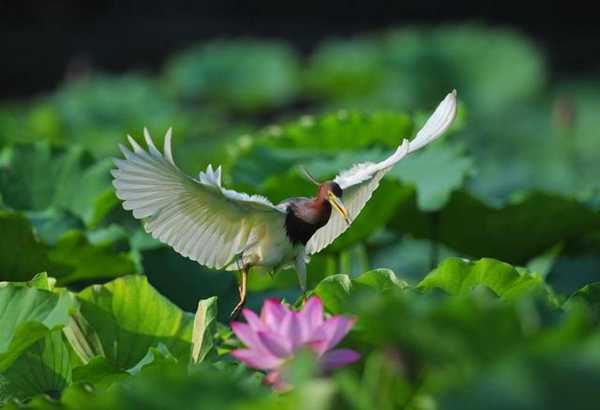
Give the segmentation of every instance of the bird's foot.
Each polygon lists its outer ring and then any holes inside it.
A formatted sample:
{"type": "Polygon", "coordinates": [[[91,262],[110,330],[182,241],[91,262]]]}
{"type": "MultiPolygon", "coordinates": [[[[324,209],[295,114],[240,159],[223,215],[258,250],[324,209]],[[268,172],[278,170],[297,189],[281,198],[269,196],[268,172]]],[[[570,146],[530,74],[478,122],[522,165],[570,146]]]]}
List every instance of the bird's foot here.
{"type": "Polygon", "coordinates": [[[240,284],[238,288],[239,292],[240,300],[231,313],[230,317],[232,320],[236,319],[239,315],[246,301],[247,289],[248,267],[245,267],[242,271],[240,284]]]}

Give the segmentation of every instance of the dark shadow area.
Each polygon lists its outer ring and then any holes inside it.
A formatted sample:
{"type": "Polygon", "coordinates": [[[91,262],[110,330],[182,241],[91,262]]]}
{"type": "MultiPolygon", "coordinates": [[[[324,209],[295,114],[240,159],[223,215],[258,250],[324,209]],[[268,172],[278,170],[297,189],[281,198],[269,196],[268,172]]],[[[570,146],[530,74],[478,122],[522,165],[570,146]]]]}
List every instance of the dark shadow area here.
{"type": "Polygon", "coordinates": [[[337,1],[313,3],[250,2],[235,0],[221,2],[157,1],[97,1],[81,2],[65,0],[49,2],[28,1],[0,1],[0,46],[4,62],[0,68],[1,99],[23,97],[54,89],[63,79],[87,66],[114,71],[133,69],[158,69],[169,55],[194,43],[217,38],[256,37],[286,41],[305,54],[311,51],[325,38],[340,36],[344,37],[395,27],[471,22],[514,28],[530,37],[547,52],[554,74],[592,73],[600,68],[600,47],[597,22],[591,13],[571,2],[541,5],[535,2],[455,1],[366,2],[354,1],[337,1]]]}

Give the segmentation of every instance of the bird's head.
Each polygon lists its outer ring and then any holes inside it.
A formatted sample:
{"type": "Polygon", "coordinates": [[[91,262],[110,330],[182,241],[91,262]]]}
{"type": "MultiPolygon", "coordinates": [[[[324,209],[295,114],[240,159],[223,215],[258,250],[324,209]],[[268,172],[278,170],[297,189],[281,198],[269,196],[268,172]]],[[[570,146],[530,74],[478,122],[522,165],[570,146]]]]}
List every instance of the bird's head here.
{"type": "Polygon", "coordinates": [[[342,202],[343,192],[342,188],[334,181],[327,181],[319,185],[319,195],[327,199],[327,200],[331,205],[342,217],[348,225],[351,223],[348,211],[342,202]]]}
{"type": "Polygon", "coordinates": [[[348,212],[342,201],[343,194],[343,190],[338,183],[331,181],[319,182],[310,174],[306,168],[302,168],[308,179],[319,187],[318,196],[320,199],[327,200],[331,205],[342,217],[349,225],[351,222],[348,212]]]}

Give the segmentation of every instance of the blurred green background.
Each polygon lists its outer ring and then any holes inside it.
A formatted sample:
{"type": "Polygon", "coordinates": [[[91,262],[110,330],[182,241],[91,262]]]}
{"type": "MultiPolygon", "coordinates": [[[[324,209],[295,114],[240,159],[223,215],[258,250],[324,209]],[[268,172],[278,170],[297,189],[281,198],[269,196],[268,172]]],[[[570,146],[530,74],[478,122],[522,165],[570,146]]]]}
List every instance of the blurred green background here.
{"type": "MultiPolygon", "coordinates": [[[[185,259],[145,235],[130,214],[122,210],[112,191],[108,169],[127,133],[139,138],[145,125],[160,142],[168,127],[173,127],[175,160],[192,176],[211,163],[225,167],[225,184],[244,191],[264,194],[274,201],[297,195],[310,196],[314,190],[298,171],[301,164],[323,180],[359,161],[383,159],[405,136],[410,138],[447,92],[456,87],[460,103],[458,120],[445,138],[402,162],[393,170],[351,230],[311,263],[310,281],[314,284],[330,273],[359,273],[369,268],[388,267],[415,282],[447,255],[475,258],[487,256],[522,266],[547,258],[542,274],[560,291],[570,292],[597,278],[598,180],[600,86],[593,79],[551,80],[542,52],[528,39],[510,30],[471,25],[432,28],[391,29],[347,39],[326,39],[310,56],[303,57],[283,42],[247,39],[221,40],[200,44],[171,56],[157,75],[136,71],[117,74],[88,69],[68,79],[55,92],[23,101],[3,101],[0,112],[0,192],[4,209],[24,212],[55,267],[48,270],[42,261],[18,272],[2,268],[3,279],[20,280],[45,269],[68,285],[129,273],[146,273],[157,287],[184,308],[193,309],[198,298],[219,295],[222,305],[233,304],[236,288],[231,274],[210,272],[185,259]],[[75,255],[87,249],[108,264],[102,270],[95,262],[91,273],[75,255]],[[120,261],[114,269],[112,258],[120,261]]],[[[267,294],[296,292],[294,273],[284,272],[273,279],[253,274],[253,307],[267,294]]]]}
{"type": "MultiPolygon", "coordinates": [[[[309,288],[320,289],[341,273],[352,279],[371,269],[388,268],[410,286],[427,284],[426,275],[448,257],[493,258],[511,264],[511,276],[525,272],[536,280],[536,295],[516,303],[500,304],[480,289],[464,298],[441,300],[436,296],[395,295],[385,299],[360,295],[348,310],[373,319],[370,340],[354,337],[368,355],[361,378],[350,372],[318,386],[307,382],[290,408],[315,394],[326,404],[341,393],[348,408],[368,408],[372,397],[380,397],[380,408],[587,408],[588,401],[563,403],[552,386],[578,386],[580,398],[596,390],[600,374],[596,308],[574,308],[558,320],[554,309],[582,287],[600,280],[600,76],[554,76],[543,49],[523,34],[509,28],[469,23],[389,28],[348,37],[327,37],[307,54],[284,41],[243,37],[200,42],[168,56],[158,71],[134,70],[111,72],[84,65],[73,70],[57,89],[28,98],[0,100],[0,281],[27,281],[42,271],[73,291],[129,274],[144,274],[157,290],[185,311],[195,311],[199,299],[218,296],[218,319],[224,323],[237,300],[236,278],[230,273],[207,270],[148,237],[134,218],[122,209],[112,190],[109,170],[127,133],[139,140],[144,126],[161,142],[166,129],[173,126],[175,161],[192,176],[211,163],[223,165],[225,185],[250,193],[262,193],[275,202],[290,196],[311,196],[315,188],[303,178],[298,165],[305,165],[318,179],[326,179],[357,162],[385,158],[404,137],[412,137],[445,94],[456,87],[460,101],[458,119],[444,138],[401,162],[389,174],[351,229],[309,264],[309,288]],[[435,378],[411,373],[411,358],[425,357],[435,378]],[[385,329],[382,317],[396,318],[398,326],[385,329]]],[[[258,309],[266,297],[277,296],[293,302],[300,296],[294,271],[283,271],[272,277],[258,271],[251,275],[249,308],[258,309]]],[[[162,383],[158,374],[146,374],[144,381],[133,381],[127,393],[99,406],[128,406],[162,383]]],[[[238,378],[207,382],[200,369],[193,377],[217,403],[224,385],[237,386],[239,397],[254,397],[238,378]]],[[[202,401],[175,370],[166,375],[184,394],[202,401]]],[[[488,281],[475,267],[476,280],[503,298],[499,285],[507,276],[488,281]]],[[[85,392],[72,391],[69,397],[75,404],[85,392]]],[[[454,294],[449,284],[433,286],[454,294]]],[[[259,395],[264,406],[276,405],[259,395]]]]}

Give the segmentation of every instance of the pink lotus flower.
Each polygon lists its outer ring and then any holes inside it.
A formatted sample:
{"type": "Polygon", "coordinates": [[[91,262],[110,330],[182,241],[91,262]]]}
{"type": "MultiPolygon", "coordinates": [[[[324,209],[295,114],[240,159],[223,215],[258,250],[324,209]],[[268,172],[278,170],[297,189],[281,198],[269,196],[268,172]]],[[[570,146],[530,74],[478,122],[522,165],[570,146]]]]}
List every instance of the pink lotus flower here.
{"type": "Polygon", "coordinates": [[[290,387],[282,377],[282,368],[300,349],[308,349],[316,355],[320,369],[324,371],[344,366],[350,363],[357,361],[360,357],[359,353],[349,349],[339,349],[331,350],[349,331],[354,324],[355,320],[341,316],[334,316],[324,321],[322,301],[313,295],[305,304],[302,310],[297,312],[291,310],[277,300],[271,299],[264,302],[260,317],[248,309],[242,311],[247,323],[231,322],[232,329],[238,338],[245,344],[248,348],[234,350],[231,354],[236,358],[252,368],[269,371],[265,379],[265,384],[272,384],[277,390],[285,390],[290,387]]]}

